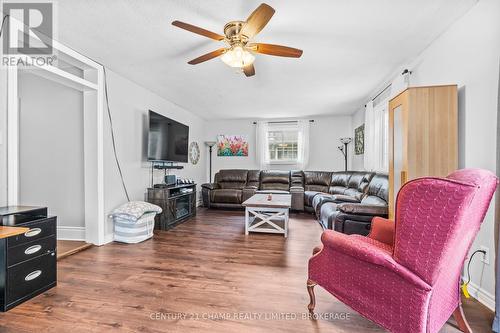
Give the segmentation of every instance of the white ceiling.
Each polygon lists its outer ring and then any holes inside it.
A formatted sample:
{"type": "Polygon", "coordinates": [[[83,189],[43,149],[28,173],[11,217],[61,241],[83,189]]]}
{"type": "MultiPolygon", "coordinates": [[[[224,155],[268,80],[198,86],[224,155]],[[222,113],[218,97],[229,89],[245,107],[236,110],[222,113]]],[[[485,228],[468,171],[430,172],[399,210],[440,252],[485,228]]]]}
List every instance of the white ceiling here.
{"type": "Polygon", "coordinates": [[[227,118],[258,118],[295,117],[332,114],[350,114],[361,107],[375,90],[392,74],[415,57],[454,21],[474,5],[476,0],[307,0],[267,1],[276,11],[271,21],[255,39],[260,42],[280,44],[303,49],[305,54],[299,59],[258,55],[255,62],[256,76],[249,78],[235,72],[218,58],[192,67],[187,61],[218,48],[223,44],[174,27],[170,23],[177,19],[220,33],[225,23],[232,20],[244,20],[262,1],[237,0],[60,0],[55,2],[57,39],[80,52],[102,63],[110,69],[206,119],[227,118]]]}

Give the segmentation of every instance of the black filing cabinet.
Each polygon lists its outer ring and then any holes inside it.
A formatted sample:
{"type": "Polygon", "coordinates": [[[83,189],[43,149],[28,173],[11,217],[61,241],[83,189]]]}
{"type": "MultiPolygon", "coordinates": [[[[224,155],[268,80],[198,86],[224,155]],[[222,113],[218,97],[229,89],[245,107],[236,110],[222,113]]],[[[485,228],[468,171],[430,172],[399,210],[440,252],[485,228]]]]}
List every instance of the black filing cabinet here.
{"type": "Polygon", "coordinates": [[[56,234],[57,218],[48,216],[46,207],[16,206],[0,207],[0,221],[2,226],[26,227],[30,229],[26,233],[6,238],[0,240],[0,311],[6,311],[31,298],[55,286],[57,282],[57,247],[56,234]]]}

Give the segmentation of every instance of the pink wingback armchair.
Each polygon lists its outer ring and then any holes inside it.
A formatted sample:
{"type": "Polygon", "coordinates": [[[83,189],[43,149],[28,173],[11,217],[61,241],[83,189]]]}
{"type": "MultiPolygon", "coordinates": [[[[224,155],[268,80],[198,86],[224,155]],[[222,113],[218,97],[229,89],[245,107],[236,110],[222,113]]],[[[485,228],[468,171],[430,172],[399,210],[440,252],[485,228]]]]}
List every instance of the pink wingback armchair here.
{"type": "Polygon", "coordinates": [[[498,183],[497,177],[489,171],[476,169],[465,169],[454,172],[445,178],[422,178],[410,181],[401,188],[396,201],[395,222],[377,217],[372,222],[372,231],[368,236],[348,235],[328,230],[321,235],[322,247],[317,247],[309,261],[309,275],[307,286],[311,301],[308,307],[311,313],[315,308],[314,285],[319,285],[362,315],[392,332],[438,332],[453,313],[462,332],[471,332],[461,308],[459,283],[461,271],[465,258],[484,218],[498,183]]]}

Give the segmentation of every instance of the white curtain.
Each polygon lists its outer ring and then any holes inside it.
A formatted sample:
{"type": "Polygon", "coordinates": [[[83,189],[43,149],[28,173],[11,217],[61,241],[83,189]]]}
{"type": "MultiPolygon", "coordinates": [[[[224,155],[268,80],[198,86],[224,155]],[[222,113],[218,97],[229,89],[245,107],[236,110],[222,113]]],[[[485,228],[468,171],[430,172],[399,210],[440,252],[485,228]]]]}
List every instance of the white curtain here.
{"type": "Polygon", "coordinates": [[[309,160],[309,140],[310,124],[309,120],[299,120],[297,126],[298,124],[298,153],[297,164],[296,168],[299,170],[305,170],[308,164],[309,160]]]}
{"type": "Polygon", "coordinates": [[[407,88],[409,85],[410,73],[405,73],[407,74],[402,74],[397,76],[392,82],[390,88],[390,96],[389,100],[396,96],[407,88]]]}
{"type": "Polygon", "coordinates": [[[367,103],[365,110],[365,141],[364,164],[365,170],[371,171],[388,172],[389,160],[388,162],[389,120],[388,114],[389,112],[389,101],[403,91],[409,86],[410,72],[397,76],[391,83],[390,87],[380,93],[377,98],[367,103]]]}
{"type": "Polygon", "coordinates": [[[270,163],[270,159],[268,145],[268,134],[269,126],[268,122],[258,121],[256,125],[256,145],[255,149],[256,155],[256,161],[262,171],[263,170],[268,169],[270,163]]]}
{"type": "Polygon", "coordinates": [[[373,101],[369,101],[366,106],[365,115],[365,141],[364,164],[364,168],[369,171],[388,172],[388,114],[387,110],[388,108],[387,101],[385,100],[376,105],[374,108],[373,101]]]}

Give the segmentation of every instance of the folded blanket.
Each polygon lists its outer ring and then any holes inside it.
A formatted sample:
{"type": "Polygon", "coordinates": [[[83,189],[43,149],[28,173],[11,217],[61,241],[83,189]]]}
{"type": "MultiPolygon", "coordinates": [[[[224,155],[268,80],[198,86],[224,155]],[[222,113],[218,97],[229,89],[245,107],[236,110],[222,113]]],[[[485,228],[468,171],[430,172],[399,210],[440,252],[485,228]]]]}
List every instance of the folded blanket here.
{"type": "Polygon", "coordinates": [[[161,207],[147,202],[139,201],[132,201],[124,204],[118,207],[111,212],[110,217],[114,218],[118,218],[129,221],[134,222],[141,218],[144,214],[153,213],[160,214],[162,211],[161,207]]]}

